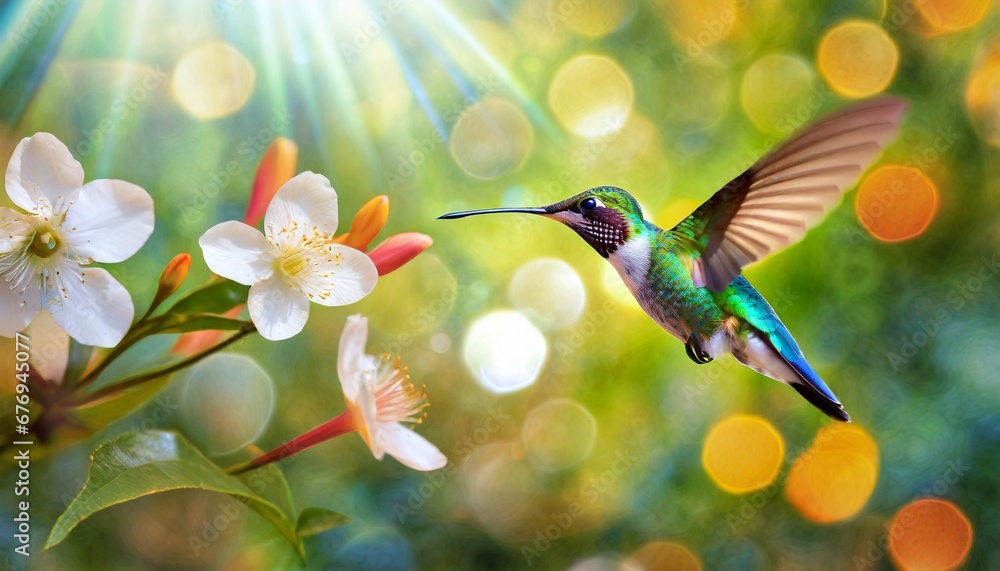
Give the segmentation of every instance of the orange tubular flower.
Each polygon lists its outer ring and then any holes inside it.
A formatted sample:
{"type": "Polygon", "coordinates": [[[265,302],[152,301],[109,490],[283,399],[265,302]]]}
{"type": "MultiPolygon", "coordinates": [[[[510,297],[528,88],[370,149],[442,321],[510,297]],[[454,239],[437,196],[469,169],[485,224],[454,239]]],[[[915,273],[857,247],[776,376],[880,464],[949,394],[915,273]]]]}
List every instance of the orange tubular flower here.
{"type": "Polygon", "coordinates": [[[353,219],[351,227],[348,233],[338,237],[337,242],[364,252],[382,229],[387,221],[389,210],[389,200],[387,196],[381,195],[368,201],[358,212],[353,219]]]}
{"type": "Polygon", "coordinates": [[[407,263],[433,244],[432,238],[424,234],[412,232],[393,235],[368,253],[377,268],[379,276],[385,275],[394,271],[407,263]]]}
{"type": "Polygon", "coordinates": [[[263,155],[255,177],[251,194],[244,219],[245,223],[251,226],[256,226],[261,219],[278,189],[294,176],[298,153],[298,147],[293,141],[278,136],[272,142],[263,155]]]}
{"type": "MultiPolygon", "coordinates": [[[[388,274],[407,263],[434,243],[428,235],[412,232],[393,235],[368,253],[377,268],[379,276],[388,274]]],[[[388,218],[389,206],[388,197],[383,195],[373,198],[362,207],[354,218],[349,232],[335,238],[337,243],[346,245],[365,252],[372,241],[384,226],[388,218]]]]}

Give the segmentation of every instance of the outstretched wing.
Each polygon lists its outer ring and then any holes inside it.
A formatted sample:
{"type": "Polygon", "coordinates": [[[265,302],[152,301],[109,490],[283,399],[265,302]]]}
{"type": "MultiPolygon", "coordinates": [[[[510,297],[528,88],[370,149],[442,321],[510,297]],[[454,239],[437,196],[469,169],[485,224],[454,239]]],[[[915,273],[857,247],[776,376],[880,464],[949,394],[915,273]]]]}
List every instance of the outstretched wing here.
{"type": "Polygon", "coordinates": [[[704,247],[702,255],[695,263],[694,279],[697,285],[720,291],[726,288],[745,266],[797,241],[831,209],[896,135],[907,104],[899,99],[886,97],[866,101],[849,106],[812,124],[776,148],[738,177],[721,189],[674,229],[689,235],[704,247]]]}

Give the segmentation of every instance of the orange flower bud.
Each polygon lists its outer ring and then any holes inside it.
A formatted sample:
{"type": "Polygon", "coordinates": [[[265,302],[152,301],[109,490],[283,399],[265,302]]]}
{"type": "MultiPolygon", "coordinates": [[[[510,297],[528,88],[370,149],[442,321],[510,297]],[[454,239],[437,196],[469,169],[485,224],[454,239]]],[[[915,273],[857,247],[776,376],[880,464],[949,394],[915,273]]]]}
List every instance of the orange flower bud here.
{"type": "Polygon", "coordinates": [[[387,196],[382,195],[369,200],[358,212],[354,218],[349,232],[345,235],[338,238],[337,242],[364,252],[386,223],[389,210],[389,200],[387,196]]]}
{"type": "Polygon", "coordinates": [[[191,265],[191,256],[187,253],[181,253],[174,257],[165,267],[160,276],[157,290],[151,305],[155,308],[179,289],[186,278],[191,265]]]}
{"type": "Polygon", "coordinates": [[[391,236],[375,248],[368,254],[376,266],[379,276],[385,275],[394,271],[407,263],[433,244],[432,238],[424,234],[413,232],[409,232],[391,236]]]}
{"type": "Polygon", "coordinates": [[[297,161],[298,149],[296,143],[286,138],[276,137],[264,153],[256,173],[244,220],[249,226],[256,226],[264,215],[271,200],[279,188],[294,176],[294,171],[297,161]]]}

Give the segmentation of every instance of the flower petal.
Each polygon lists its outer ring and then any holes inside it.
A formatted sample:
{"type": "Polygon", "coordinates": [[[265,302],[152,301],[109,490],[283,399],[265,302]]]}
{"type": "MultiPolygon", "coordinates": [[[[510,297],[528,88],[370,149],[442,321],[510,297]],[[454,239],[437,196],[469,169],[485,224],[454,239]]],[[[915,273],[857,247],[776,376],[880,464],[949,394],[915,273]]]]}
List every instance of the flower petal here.
{"type": "Polygon", "coordinates": [[[58,325],[72,337],[82,344],[104,347],[112,347],[118,344],[131,325],[134,314],[134,308],[128,291],[104,269],[78,266],[66,262],[59,267],[61,279],[53,283],[62,290],[45,291],[44,308],[48,310],[58,325]]]}
{"type": "Polygon", "coordinates": [[[331,276],[324,284],[329,295],[318,295],[312,297],[314,302],[327,306],[340,306],[355,303],[369,294],[374,288],[378,279],[378,272],[373,262],[366,254],[349,247],[338,245],[330,245],[331,251],[340,258],[339,262],[331,272],[331,276]]]}
{"type": "Polygon", "coordinates": [[[206,263],[214,273],[245,285],[251,285],[269,278],[273,273],[273,262],[275,258],[273,248],[261,232],[245,224],[235,221],[227,221],[214,226],[204,233],[199,240],[206,263]]]}
{"type": "Polygon", "coordinates": [[[269,340],[282,340],[292,337],[302,330],[308,318],[309,308],[309,301],[298,289],[291,287],[279,276],[273,276],[252,286],[249,293],[248,306],[251,319],[262,336],[269,340]]]}
{"type": "Polygon", "coordinates": [[[34,227],[30,217],[8,207],[0,207],[0,255],[9,253],[19,249],[24,246],[31,237],[34,231],[34,227]]]}
{"type": "Polygon", "coordinates": [[[358,432],[362,437],[376,459],[381,461],[384,457],[385,451],[378,437],[380,426],[377,421],[377,413],[376,398],[367,384],[362,384],[359,388],[356,403],[351,406],[352,419],[358,432]]]}
{"type": "Polygon", "coordinates": [[[444,467],[447,463],[447,459],[437,447],[415,432],[398,423],[380,423],[376,435],[376,440],[384,449],[388,453],[405,465],[415,470],[426,471],[434,470],[444,467]]]}
{"type": "Polygon", "coordinates": [[[274,237],[283,229],[295,224],[304,229],[316,227],[317,231],[333,235],[338,224],[337,196],[328,179],[321,175],[306,171],[296,176],[283,185],[277,192],[267,209],[264,222],[265,234],[269,237],[274,237]]]}
{"type": "Polygon", "coordinates": [[[6,170],[5,183],[8,196],[18,206],[29,212],[47,217],[64,212],[66,207],[83,184],[84,172],[79,162],[74,159],[66,146],[53,135],[49,133],[37,133],[31,137],[22,139],[14,151],[6,170]]]}
{"type": "Polygon", "coordinates": [[[154,229],[153,200],[146,190],[134,184],[119,180],[99,179],[88,183],[81,188],[79,194],[67,211],[65,219],[60,228],[66,238],[72,252],[84,259],[88,258],[103,263],[117,263],[129,258],[144,245],[154,229]]]}
{"type": "Polygon", "coordinates": [[[0,280],[0,336],[7,337],[14,337],[16,333],[24,329],[41,309],[41,291],[40,282],[37,276],[33,276],[25,289],[11,289],[10,284],[0,280]]]}
{"type": "Polygon", "coordinates": [[[356,403],[361,385],[365,366],[365,346],[367,339],[367,319],[360,314],[356,314],[348,317],[340,338],[337,365],[339,377],[345,397],[350,403],[356,403]]]}

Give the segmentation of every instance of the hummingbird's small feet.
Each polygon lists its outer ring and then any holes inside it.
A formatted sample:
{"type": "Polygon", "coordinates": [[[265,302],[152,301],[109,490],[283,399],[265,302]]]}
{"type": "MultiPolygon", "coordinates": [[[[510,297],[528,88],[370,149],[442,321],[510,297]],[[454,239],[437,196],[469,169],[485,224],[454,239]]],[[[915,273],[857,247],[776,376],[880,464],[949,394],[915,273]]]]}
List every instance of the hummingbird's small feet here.
{"type": "Polygon", "coordinates": [[[706,364],[714,360],[709,354],[708,354],[703,351],[697,338],[694,334],[691,334],[686,343],[686,352],[690,359],[697,364],[706,364]]]}

